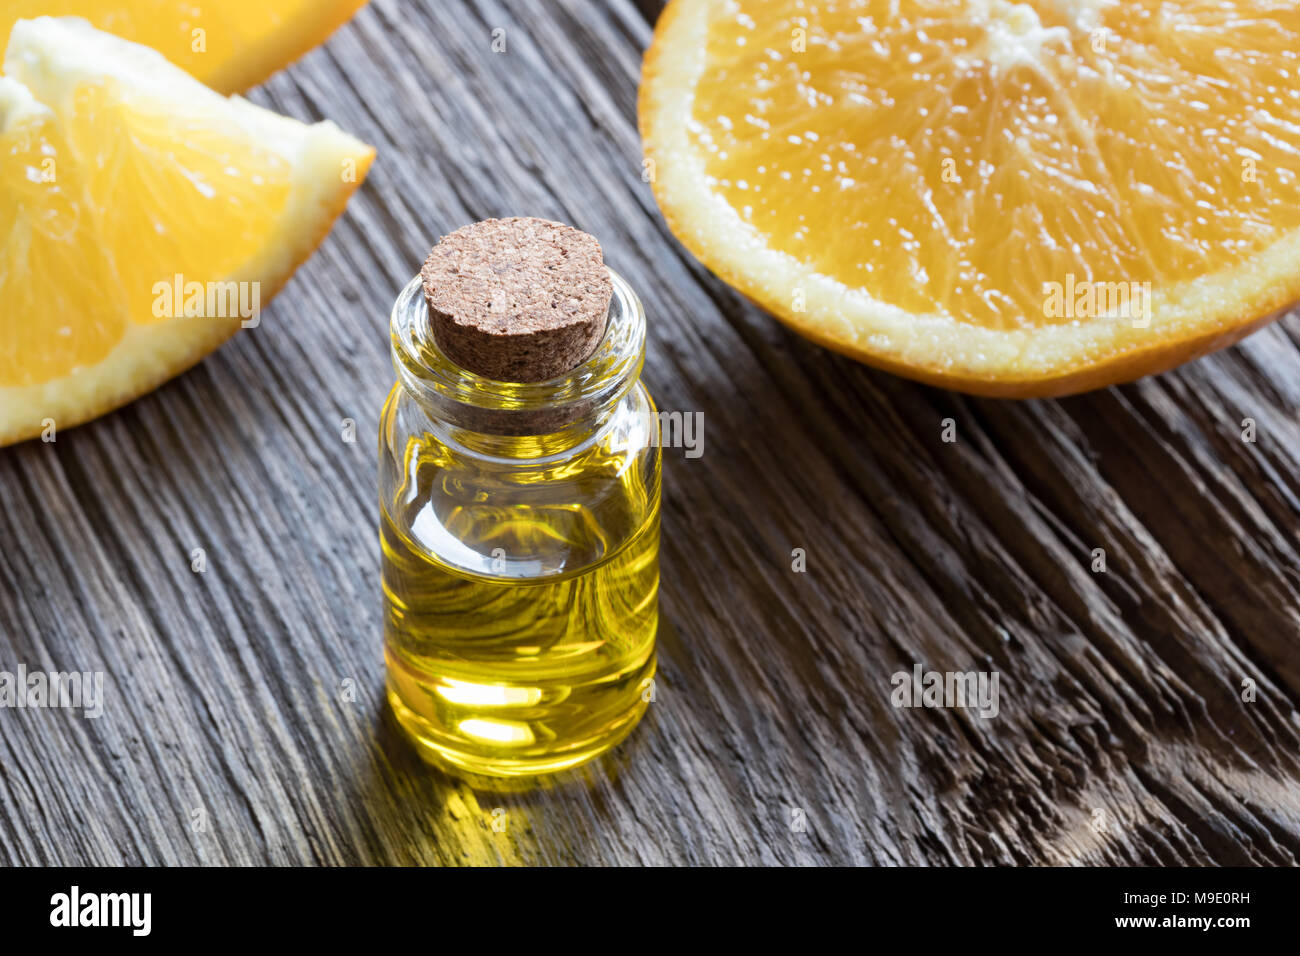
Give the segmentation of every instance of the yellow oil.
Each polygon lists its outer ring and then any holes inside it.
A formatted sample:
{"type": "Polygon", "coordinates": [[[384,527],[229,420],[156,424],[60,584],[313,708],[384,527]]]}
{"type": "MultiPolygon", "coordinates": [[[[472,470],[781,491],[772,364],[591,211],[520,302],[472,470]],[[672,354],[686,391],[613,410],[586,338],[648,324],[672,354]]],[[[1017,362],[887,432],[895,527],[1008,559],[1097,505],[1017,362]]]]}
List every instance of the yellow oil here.
{"type": "Polygon", "coordinates": [[[392,502],[380,502],[388,694],[395,716],[429,762],[477,774],[521,776],[558,771],[584,762],[615,745],[637,724],[651,696],[657,621],[659,502],[658,475],[649,489],[613,456],[597,453],[565,464],[562,477],[544,472],[530,475],[532,487],[586,489],[603,485],[611,491],[594,499],[619,503],[601,517],[587,504],[529,500],[527,485],[498,496],[494,477],[478,473],[469,482],[443,447],[432,444],[407,456],[407,480],[392,502]],[[452,503],[434,516],[430,498],[452,503]]]}

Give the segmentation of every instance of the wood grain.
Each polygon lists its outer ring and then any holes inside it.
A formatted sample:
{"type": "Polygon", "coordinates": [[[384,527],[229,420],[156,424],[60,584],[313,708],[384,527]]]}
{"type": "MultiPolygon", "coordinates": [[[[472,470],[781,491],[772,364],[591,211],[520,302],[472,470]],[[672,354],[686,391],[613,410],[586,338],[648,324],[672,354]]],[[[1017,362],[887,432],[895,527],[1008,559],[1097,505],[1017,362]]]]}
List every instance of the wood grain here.
{"type": "Polygon", "coordinates": [[[250,95],[257,102],[305,120],[327,116],[380,149],[372,175],[317,255],[251,329],[182,378],[100,422],[0,452],[0,667],[106,672],[106,713],[95,721],[61,710],[0,710],[0,861],[16,864],[454,864],[459,863],[1290,864],[1300,859],[1300,321],[1291,316],[1230,350],[1154,379],[1069,400],[1016,403],[967,399],[878,373],[801,341],[707,274],[670,236],[641,177],[634,104],[640,62],[659,4],[626,0],[427,2],[375,0],[327,44],[250,95]],[[664,624],[657,700],[631,741],[597,765],[524,793],[483,792],[423,768],[382,709],[374,423],[393,376],[386,338],[387,308],[437,236],[473,219],[514,214],[561,219],[593,233],[644,300],[652,324],[645,377],[662,408],[705,413],[704,457],[668,453],[662,560],[664,624]],[[890,674],[925,669],[998,671],[1002,706],[991,720],[965,710],[892,708],[890,674]],[[193,549],[205,549],[207,571],[191,571],[193,549]],[[794,548],[806,550],[807,572],[792,571],[794,548]],[[491,51],[494,29],[505,29],[506,53],[491,51]],[[1092,571],[1094,548],[1106,551],[1106,572],[1092,571]],[[1242,441],[1244,418],[1256,422],[1256,441],[1242,441]]]}

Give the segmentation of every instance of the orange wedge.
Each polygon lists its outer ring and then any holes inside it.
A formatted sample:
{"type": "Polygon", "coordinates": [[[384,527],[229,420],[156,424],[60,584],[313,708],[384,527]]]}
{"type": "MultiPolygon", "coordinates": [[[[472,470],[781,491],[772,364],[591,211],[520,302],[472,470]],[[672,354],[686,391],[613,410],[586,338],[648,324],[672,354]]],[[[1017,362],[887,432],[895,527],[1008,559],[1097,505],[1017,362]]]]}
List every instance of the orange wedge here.
{"type": "Polygon", "coordinates": [[[655,195],[674,233],[710,268],[801,334],[854,358],[924,382],[984,395],[1022,397],[1066,394],[1139,378],[1232,343],[1300,299],[1300,9],[1292,0],[1029,0],[674,0],[661,18],[644,65],[639,118],[655,195]]]}
{"type": "Polygon", "coordinates": [[[306,125],[207,89],[154,51],[100,32],[77,18],[20,21],[12,31],[0,84],[0,353],[0,445],[88,420],[138,396],[198,361],[237,330],[259,324],[262,308],[320,242],[368,170],[374,151],[328,122],[306,125]]]}
{"type": "Polygon", "coordinates": [[[205,84],[221,92],[238,92],[261,82],[319,44],[363,6],[366,0],[222,0],[213,3],[194,0],[0,0],[0,49],[4,48],[11,27],[17,20],[45,15],[81,17],[106,32],[152,47],[205,84]]]}

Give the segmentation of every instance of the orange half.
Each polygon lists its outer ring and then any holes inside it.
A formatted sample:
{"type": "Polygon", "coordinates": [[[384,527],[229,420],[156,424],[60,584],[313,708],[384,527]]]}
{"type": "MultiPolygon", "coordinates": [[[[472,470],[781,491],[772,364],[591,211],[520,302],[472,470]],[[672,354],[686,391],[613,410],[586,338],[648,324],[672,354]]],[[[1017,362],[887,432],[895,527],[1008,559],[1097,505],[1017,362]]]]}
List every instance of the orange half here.
{"type": "Polygon", "coordinates": [[[1238,0],[815,0],[674,0],[661,18],[645,62],[639,114],[653,190],[673,231],[706,265],[800,333],[854,358],[921,381],[979,394],[1017,397],[1068,394],[1152,374],[1236,341],[1300,299],[1300,4],[1238,0]]]}

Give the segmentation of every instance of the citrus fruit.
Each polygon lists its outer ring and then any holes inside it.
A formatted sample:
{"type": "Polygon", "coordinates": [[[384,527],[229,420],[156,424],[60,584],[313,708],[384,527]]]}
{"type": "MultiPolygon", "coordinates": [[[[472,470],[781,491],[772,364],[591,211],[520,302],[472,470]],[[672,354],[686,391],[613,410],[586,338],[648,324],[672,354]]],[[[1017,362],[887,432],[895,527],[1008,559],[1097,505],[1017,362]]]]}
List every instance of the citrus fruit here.
{"type": "Polygon", "coordinates": [[[152,47],[205,84],[222,92],[238,92],[257,84],[319,44],[364,5],[365,0],[223,0],[204,4],[193,0],[0,0],[0,50],[4,47],[10,29],[17,20],[45,15],[82,17],[96,27],[123,38],[152,47]]]}
{"type": "Polygon", "coordinates": [[[980,394],[1023,397],[1072,393],[1158,372],[1239,339],[1300,298],[1300,7],[1289,0],[1030,0],[674,0],[664,12],[645,60],[639,109],[650,180],[666,220],[683,243],[715,272],[803,335],[862,361],[929,383],[980,394]]]}
{"type": "Polygon", "coordinates": [[[321,241],[368,169],[374,151],[328,122],[306,125],[207,89],[152,50],[97,31],[81,20],[42,18],[17,23],[12,32],[0,81],[0,405],[0,444],[79,423],[120,405],[192,365],[241,327],[256,324],[263,306],[321,241]]]}

